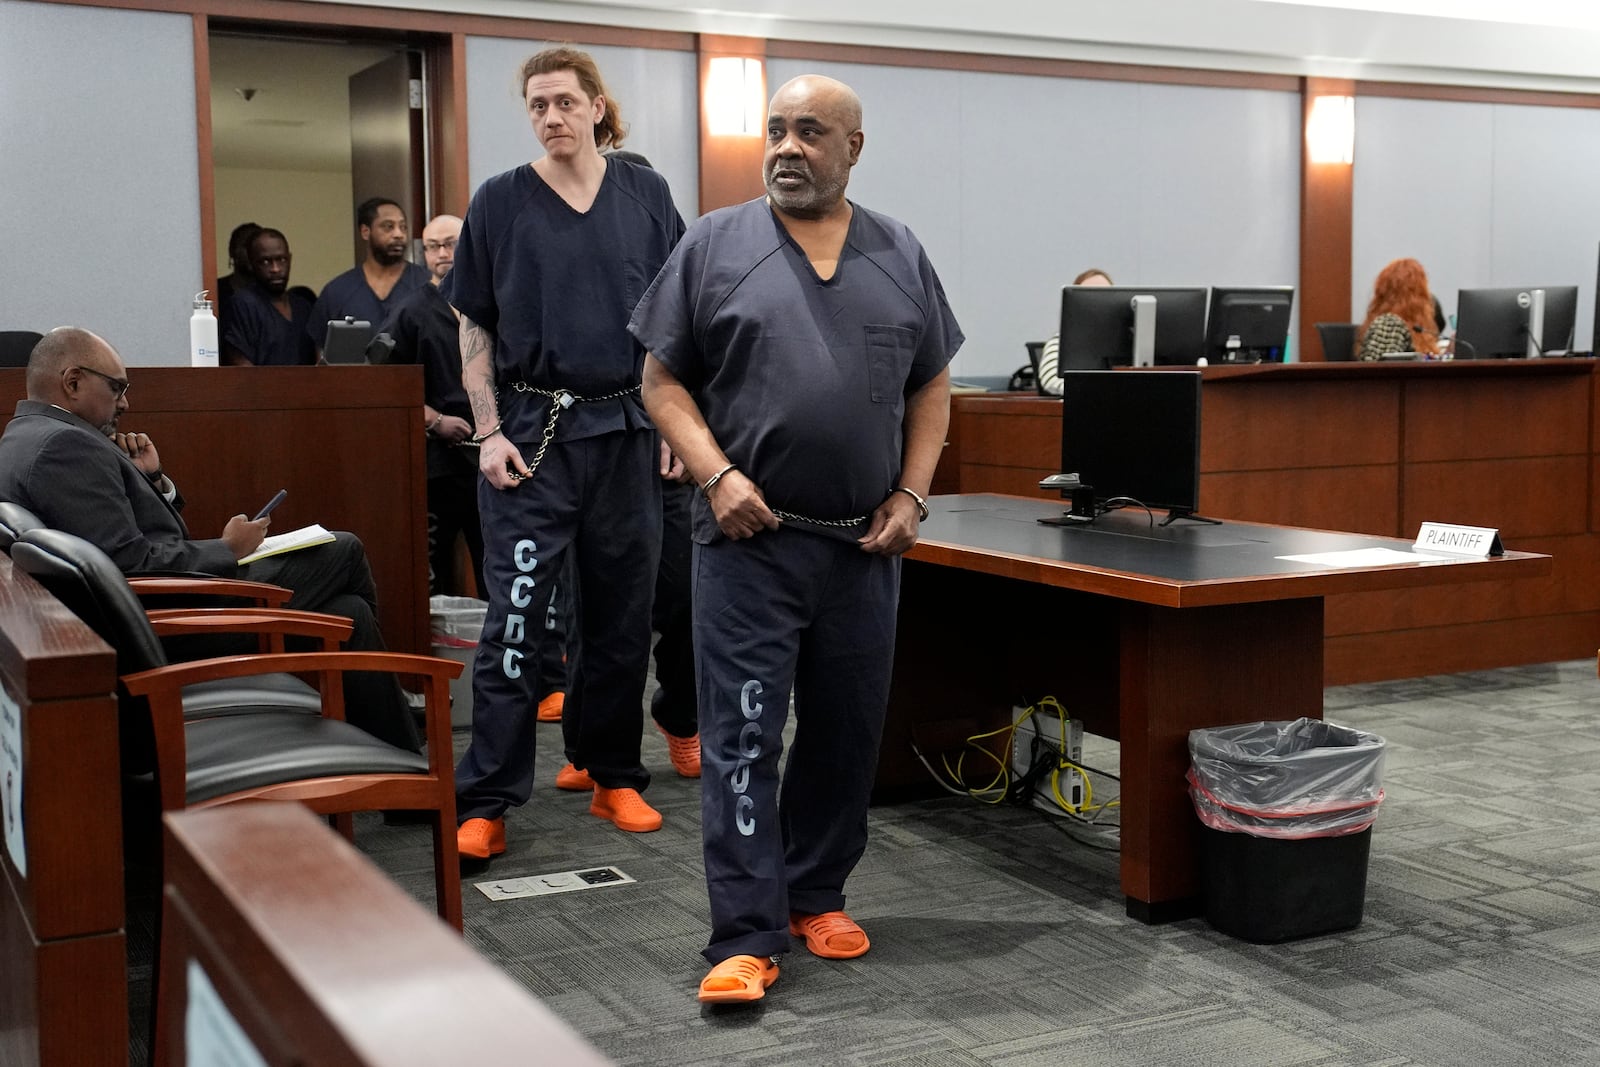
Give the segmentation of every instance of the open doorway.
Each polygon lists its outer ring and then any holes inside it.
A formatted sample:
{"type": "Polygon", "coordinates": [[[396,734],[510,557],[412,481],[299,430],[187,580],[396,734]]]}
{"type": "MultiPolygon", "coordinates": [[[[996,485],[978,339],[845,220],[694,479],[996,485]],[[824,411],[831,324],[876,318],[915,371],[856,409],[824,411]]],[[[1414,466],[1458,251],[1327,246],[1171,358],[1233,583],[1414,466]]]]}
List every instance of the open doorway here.
{"type": "Polygon", "coordinates": [[[210,36],[214,228],[219,276],[230,273],[228,239],[235,226],[248,221],[282,230],[293,249],[292,284],[320,291],[328,280],[356,265],[355,204],[371,195],[387,196],[406,206],[414,243],[429,210],[423,55],[398,41],[282,37],[259,32],[214,29],[210,36]]]}

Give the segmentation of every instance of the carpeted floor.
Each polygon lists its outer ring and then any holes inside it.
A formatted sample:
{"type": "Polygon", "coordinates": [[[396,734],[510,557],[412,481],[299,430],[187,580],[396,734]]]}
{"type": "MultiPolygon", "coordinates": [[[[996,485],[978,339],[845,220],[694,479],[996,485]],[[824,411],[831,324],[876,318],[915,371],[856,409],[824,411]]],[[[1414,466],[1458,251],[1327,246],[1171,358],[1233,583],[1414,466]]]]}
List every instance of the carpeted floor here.
{"type": "MultiPolygon", "coordinates": [[[[1124,917],[1115,852],[1058,818],[1015,805],[988,806],[958,796],[872,810],[872,844],[848,887],[851,911],[874,939],[870,954],[843,964],[792,951],[765,1002],[748,1009],[702,1009],[693,998],[707,929],[698,835],[698,784],[673,775],[659,734],[646,729],[646,759],[657,778],[647,794],[667,819],[660,833],[628,836],[587,814],[587,798],[551,786],[560,758],[559,728],[540,728],[539,779],[532,802],[509,816],[509,852],[465,882],[467,938],[606,1054],[625,1065],[795,1064],[1212,1067],[1216,1065],[1539,1065],[1600,1063],[1600,722],[1593,660],[1328,689],[1326,717],[1387,738],[1386,801],[1373,834],[1364,923],[1356,930],[1269,947],[1217,934],[1200,918],[1151,928],[1124,917]],[[614,864],[637,883],[491,904],[471,883],[614,864]]],[[[431,907],[431,876],[424,828],[383,826],[375,817],[358,823],[358,844],[431,907]]],[[[1085,761],[1114,768],[1115,745],[1091,737],[1085,761]]]]}

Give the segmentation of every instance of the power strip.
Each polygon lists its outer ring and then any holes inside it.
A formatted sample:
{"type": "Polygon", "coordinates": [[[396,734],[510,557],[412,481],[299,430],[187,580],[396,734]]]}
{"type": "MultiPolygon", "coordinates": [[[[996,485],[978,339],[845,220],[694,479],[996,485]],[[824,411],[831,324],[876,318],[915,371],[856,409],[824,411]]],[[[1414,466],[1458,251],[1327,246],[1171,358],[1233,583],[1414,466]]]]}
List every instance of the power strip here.
{"type": "MultiPolygon", "coordinates": [[[[1051,809],[1059,806],[1050,791],[1048,781],[1051,768],[1061,759],[1076,764],[1082,761],[1083,727],[1081,721],[1066,719],[1064,745],[1062,721],[1054,714],[1042,712],[1029,716],[1024,715],[1026,709],[1013,708],[1013,716],[1017,723],[1012,739],[1011,772],[1014,778],[1024,777],[1033,769],[1035,758],[1047,761],[1033,799],[1036,804],[1051,809]]],[[[1085,797],[1085,783],[1080,771],[1063,767],[1058,776],[1061,795],[1073,809],[1082,807],[1085,797]]]]}

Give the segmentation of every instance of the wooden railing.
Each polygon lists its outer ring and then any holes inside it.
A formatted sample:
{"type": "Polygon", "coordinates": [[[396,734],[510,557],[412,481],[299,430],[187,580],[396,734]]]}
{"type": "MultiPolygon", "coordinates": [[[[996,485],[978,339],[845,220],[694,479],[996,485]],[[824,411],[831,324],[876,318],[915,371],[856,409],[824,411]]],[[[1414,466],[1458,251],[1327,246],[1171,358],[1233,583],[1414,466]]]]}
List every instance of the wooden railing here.
{"type": "Polygon", "coordinates": [[[249,1045],[269,1065],[316,1067],[436,1067],[440,1064],[548,1063],[579,1067],[609,1062],[519,986],[481,957],[334,832],[297,804],[249,804],[168,814],[165,818],[165,882],[156,1064],[220,1062],[219,1049],[249,1045]]]}
{"type": "Polygon", "coordinates": [[[122,839],[114,653],[69,611],[0,554],[0,828],[0,872],[0,1062],[11,1067],[85,1067],[128,1063],[128,1022],[122,839]]]}

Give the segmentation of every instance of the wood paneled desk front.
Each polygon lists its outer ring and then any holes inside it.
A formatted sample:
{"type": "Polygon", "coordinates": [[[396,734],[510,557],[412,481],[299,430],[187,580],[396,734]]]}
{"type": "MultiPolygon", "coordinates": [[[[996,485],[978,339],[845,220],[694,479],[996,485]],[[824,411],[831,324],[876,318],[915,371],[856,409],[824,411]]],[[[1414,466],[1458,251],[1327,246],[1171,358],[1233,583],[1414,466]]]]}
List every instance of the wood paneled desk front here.
{"type": "MultiPolygon", "coordinates": [[[[130,410],[121,418],[121,429],[148,432],[188,502],[183,517],[195,538],[216,537],[234,513],[254,514],[281,488],[289,495],[273,515],[272,532],[281,533],[312,523],[356,533],[365,545],[378,591],[379,623],[391,650],[426,654],[430,646],[429,627],[422,371],[417,366],[210,367],[130,367],[130,410]]],[[[25,391],[23,369],[0,369],[0,427],[8,422],[25,391]]]]}
{"type": "Polygon", "coordinates": [[[1129,915],[1150,922],[1192,914],[1197,883],[1196,824],[1184,787],[1189,730],[1248,721],[1321,717],[1323,686],[1323,601],[1328,595],[1548,575],[1551,557],[1515,551],[1498,558],[1333,567],[1289,560],[1284,556],[1378,548],[1409,550],[1411,543],[1391,538],[1252,524],[1151,526],[1144,512],[1116,512],[1087,527],[1041,526],[1039,517],[1061,514],[1061,504],[998,494],[935,497],[919,542],[905,560],[893,683],[877,783],[880,800],[923,787],[929,781],[911,746],[927,754],[954,749],[961,740],[1010,721],[1011,709],[1053,694],[1090,732],[1121,741],[1121,880],[1129,915]]]}
{"type": "MultiPolygon", "coordinates": [[[[1600,365],[1594,358],[1431,362],[1267,364],[1203,369],[1200,511],[1214,517],[1411,538],[1424,520],[1494,527],[1520,548],[1554,556],[1554,570],[1545,578],[1451,586],[1405,593],[1386,591],[1332,595],[1327,602],[1325,680],[1329,686],[1589,656],[1600,639],[1600,365]]],[[[1042,497],[1037,480],[1061,468],[1062,401],[1030,395],[955,396],[951,432],[936,484],[951,493],[997,492],[1042,497]]]]}

